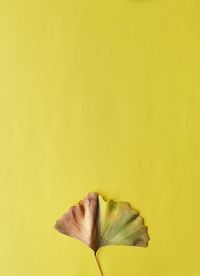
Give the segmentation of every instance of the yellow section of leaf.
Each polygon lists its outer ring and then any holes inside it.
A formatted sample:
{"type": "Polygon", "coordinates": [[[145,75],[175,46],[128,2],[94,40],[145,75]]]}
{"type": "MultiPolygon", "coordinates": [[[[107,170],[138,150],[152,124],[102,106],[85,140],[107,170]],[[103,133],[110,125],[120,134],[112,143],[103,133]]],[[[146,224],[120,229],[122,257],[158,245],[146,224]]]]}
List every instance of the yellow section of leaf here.
{"type": "Polygon", "coordinates": [[[145,247],[148,245],[149,237],[147,232],[147,228],[144,224],[143,218],[139,215],[138,211],[132,208],[129,203],[123,202],[115,202],[112,200],[105,202],[101,196],[99,196],[99,208],[98,231],[98,235],[97,239],[98,243],[98,249],[102,246],[111,245],[119,245],[140,246],[145,247]]]}

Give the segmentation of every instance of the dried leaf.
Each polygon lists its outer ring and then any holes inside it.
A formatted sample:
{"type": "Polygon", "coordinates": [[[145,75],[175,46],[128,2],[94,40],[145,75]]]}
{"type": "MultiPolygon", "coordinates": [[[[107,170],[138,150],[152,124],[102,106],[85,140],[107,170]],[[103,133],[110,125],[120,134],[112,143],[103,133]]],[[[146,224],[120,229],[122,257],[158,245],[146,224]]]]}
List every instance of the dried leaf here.
{"type": "Polygon", "coordinates": [[[56,222],[55,228],[62,233],[80,240],[86,244],[96,253],[100,247],[108,245],[122,245],[146,247],[148,245],[149,237],[147,232],[147,228],[144,224],[143,218],[139,215],[138,211],[132,208],[129,203],[121,202],[115,202],[112,200],[104,201],[102,197],[96,193],[89,193],[87,197],[76,206],[71,207],[63,217],[56,222]]]}

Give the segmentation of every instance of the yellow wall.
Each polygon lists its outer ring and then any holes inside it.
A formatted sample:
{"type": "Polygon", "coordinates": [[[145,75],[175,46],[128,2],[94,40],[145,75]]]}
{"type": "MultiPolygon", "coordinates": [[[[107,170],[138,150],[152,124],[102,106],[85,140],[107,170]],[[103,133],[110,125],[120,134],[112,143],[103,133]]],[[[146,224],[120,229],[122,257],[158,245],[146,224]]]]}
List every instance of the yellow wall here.
{"type": "Polygon", "coordinates": [[[199,256],[200,240],[199,204],[200,154],[200,4],[199,0],[62,0],[28,0],[9,1],[0,0],[0,222],[0,276],[94,276],[99,274],[92,252],[80,242],[58,234],[53,228],[54,222],[69,207],[85,196],[90,191],[98,191],[108,198],[129,202],[141,211],[148,225],[151,239],[150,246],[146,249],[131,247],[109,247],[101,249],[99,256],[105,276],[200,276],[199,256]]]}

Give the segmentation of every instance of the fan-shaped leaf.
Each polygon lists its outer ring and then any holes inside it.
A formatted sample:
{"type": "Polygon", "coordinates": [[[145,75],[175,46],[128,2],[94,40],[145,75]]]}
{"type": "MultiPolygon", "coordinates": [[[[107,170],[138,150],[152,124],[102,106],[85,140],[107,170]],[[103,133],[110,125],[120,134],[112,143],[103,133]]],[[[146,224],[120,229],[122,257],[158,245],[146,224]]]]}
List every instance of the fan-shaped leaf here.
{"type": "Polygon", "coordinates": [[[66,214],[64,214],[62,218],[57,221],[55,227],[58,231],[64,234],[80,240],[86,244],[96,252],[100,247],[108,245],[119,245],[140,246],[144,247],[148,245],[149,237],[147,232],[147,228],[144,224],[143,218],[139,215],[138,211],[132,208],[129,203],[121,202],[115,202],[112,200],[104,201],[102,197],[96,193],[89,193],[87,197],[76,206],[71,207],[66,214]]]}

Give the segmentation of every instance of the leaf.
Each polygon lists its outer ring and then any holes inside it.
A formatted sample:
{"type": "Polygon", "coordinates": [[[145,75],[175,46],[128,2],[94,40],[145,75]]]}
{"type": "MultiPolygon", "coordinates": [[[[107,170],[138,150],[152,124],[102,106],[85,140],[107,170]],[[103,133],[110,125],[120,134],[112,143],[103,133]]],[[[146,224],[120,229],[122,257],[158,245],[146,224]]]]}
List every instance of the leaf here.
{"type": "Polygon", "coordinates": [[[105,201],[103,199],[98,193],[89,193],[84,200],[80,201],[78,205],[71,207],[63,217],[56,222],[55,228],[62,233],[80,240],[86,244],[96,253],[100,247],[110,245],[122,245],[146,247],[148,245],[149,237],[147,232],[147,228],[144,224],[143,218],[139,215],[138,211],[132,208],[129,203],[123,202],[114,202],[113,200],[105,201]]]}

